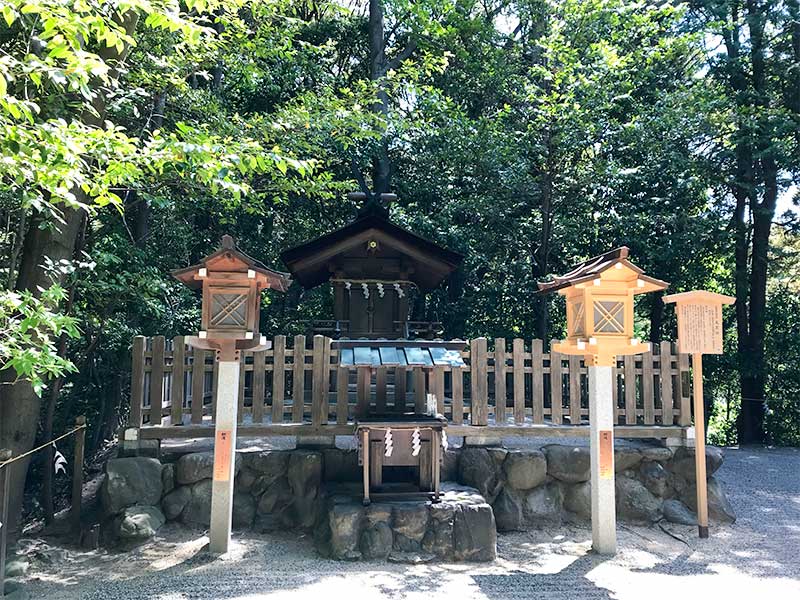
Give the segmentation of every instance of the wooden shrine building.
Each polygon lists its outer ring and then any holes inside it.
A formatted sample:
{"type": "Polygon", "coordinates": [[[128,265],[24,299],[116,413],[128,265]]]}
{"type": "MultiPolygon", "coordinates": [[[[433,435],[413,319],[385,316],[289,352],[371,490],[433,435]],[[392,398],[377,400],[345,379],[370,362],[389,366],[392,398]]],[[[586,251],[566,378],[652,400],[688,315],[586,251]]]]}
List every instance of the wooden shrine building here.
{"type": "MultiPolygon", "coordinates": [[[[293,277],[307,290],[325,283],[332,284],[334,297],[333,320],[314,322],[314,332],[349,338],[388,338],[431,337],[437,330],[436,324],[410,321],[411,305],[415,295],[433,290],[461,264],[463,257],[401,227],[391,221],[386,210],[377,198],[367,199],[364,193],[353,193],[350,198],[365,201],[355,220],[341,228],[283,252],[281,257],[293,277]]],[[[380,200],[389,201],[396,197],[392,194],[382,194],[380,200]]]]}

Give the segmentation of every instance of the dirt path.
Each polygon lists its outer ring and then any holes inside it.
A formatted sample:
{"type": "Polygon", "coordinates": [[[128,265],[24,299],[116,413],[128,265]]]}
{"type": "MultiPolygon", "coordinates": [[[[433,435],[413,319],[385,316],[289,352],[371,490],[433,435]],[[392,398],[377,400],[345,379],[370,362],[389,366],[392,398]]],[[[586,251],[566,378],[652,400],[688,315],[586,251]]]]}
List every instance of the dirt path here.
{"type": "Polygon", "coordinates": [[[77,599],[242,600],[260,598],[313,598],[317,600],[376,598],[430,598],[434,596],[468,599],[605,599],[636,600],[712,598],[737,599],[769,598],[776,600],[800,598],[800,452],[796,450],[730,449],[719,475],[740,518],[734,526],[713,527],[711,540],[699,541],[693,528],[670,525],[669,530],[686,541],[677,540],[658,528],[620,527],[618,556],[604,560],[589,553],[589,530],[575,527],[499,536],[499,560],[493,565],[404,565],[381,563],[343,563],[316,558],[310,537],[282,534],[237,536],[236,550],[227,559],[212,559],[202,551],[206,538],[173,525],[162,528],[157,539],[128,554],[111,554],[103,551],[80,554],[60,549],[39,549],[52,562],[36,561],[23,586],[29,597],[53,600],[77,599]]]}

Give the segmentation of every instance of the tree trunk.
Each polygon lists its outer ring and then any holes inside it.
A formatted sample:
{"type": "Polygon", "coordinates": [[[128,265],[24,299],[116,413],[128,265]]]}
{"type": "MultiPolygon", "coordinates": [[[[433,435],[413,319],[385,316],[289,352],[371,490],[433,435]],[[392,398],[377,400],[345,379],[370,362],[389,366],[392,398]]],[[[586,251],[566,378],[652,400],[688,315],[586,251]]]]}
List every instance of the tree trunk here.
{"type": "Polygon", "coordinates": [[[662,330],[664,311],[663,293],[653,293],[648,295],[650,302],[650,326],[649,341],[654,344],[660,343],[662,338],[662,330]]]}
{"type": "MultiPolygon", "coordinates": [[[[40,288],[47,288],[54,282],[61,282],[64,277],[47,270],[45,258],[55,263],[71,259],[84,215],[83,211],[59,205],[53,207],[61,211],[62,221],[51,223],[44,228],[41,215],[34,218],[26,235],[16,288],[38,295],[40,288]]],[[[0,408],[0,448],[10,449],[15,457],[33,448],[40,415],[41,401],[27,381],[14,382],[15,374],[7,370],[2,373],[0,408]]],[[[10,494],[8,499],[10,522],[6,524],[12,538],[18,533],[20,521],[25,481],[30,458],[15,462],[10,468],[10,494]]],[[[97,127],[102,125],[106,111],[106,98],[98,85],[97,93],[92,101],[93,110],[84,110],[79,118],[84,124],[97,127]]],[[[103,60],[116,67],[122,63],[131,49],[125,45],[121,52],[115,48],[103,48],[97,52],[103,60]]],[[[122,17],[121,24],[129,36],[134,34],[138,20],[138,13],[128,10],[122,17]]],[[[79,202],[85,203],[88,199],[81,188],[71,190],[79,202]]],[[[110,75],[114,78],[118,77],[119,72],[113,69],[110,75]]]]}
{"type": "MultiPolygon", "coordinates": [[[[388,96],[381,82],[387,73],[387,65],[385,52],[384,23],[382,0],[370,0],[369,7],[369,19],[368,26],[369,30],[370,66],[370,81],[378,82],[377,101],[371,109],[388,123],[388,96]]],[[[388,137],[385,133],[379,143],[379,149],[373,160],[373,193],[378,194],[390,192],[391,165],[388,153],[388,137]]]]}

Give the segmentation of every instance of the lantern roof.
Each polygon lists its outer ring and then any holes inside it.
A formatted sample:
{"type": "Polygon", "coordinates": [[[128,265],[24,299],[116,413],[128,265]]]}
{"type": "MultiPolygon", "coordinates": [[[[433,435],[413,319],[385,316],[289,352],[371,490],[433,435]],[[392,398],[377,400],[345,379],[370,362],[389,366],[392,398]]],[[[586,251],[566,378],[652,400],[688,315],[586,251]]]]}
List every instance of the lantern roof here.
{"type": "Polygon", "coordinates": [[[642,293],[662,290],[669,286],[667,282],[644,275],[643,271],[628,260],[629,250],[625,245],[598,256],[591,258],[576,265],[567,273],[561,276],[555,276],[552,282],[538,282],[539,293],[550,293],[599,279],[617,282],[627,282],[635,293],[642,293]],[[612,277],[607,273],[612,269],[624,271],[622,275],[612,277]]]}
{"type": "Polygon", "coordinates": [[[401,256],[413,267],[408,278],[422,289],[432,289],[460,265],[463,259],[461,254],[444,248],[431,241],[403,228],[389,220],[387,211],[377,203],[366,203],[355,220],[345,226],[283,252],[280,256],[292,274],[303,287],[310,289],[330,279],[331,273],[329,267],[331,263],[373,240],[382,247],[391,248],[393,252],[401,256]]]}
{"type": "Polygon", "coordinates": [[[199,263],[179,269],[173,270],[171,273],[174,277],[193,289],[201,287],[203,278],[199,276],[200,269],[206,269],[210,272],[243,273],[246,279],[248,271],[254,271],[258,279],[268,287],[282,292],[286,292],[291,282],[289,274],[271,269],[238,249],[233,238],[229,235],[224,235],[218,250],[202,259],[199,263]]]}

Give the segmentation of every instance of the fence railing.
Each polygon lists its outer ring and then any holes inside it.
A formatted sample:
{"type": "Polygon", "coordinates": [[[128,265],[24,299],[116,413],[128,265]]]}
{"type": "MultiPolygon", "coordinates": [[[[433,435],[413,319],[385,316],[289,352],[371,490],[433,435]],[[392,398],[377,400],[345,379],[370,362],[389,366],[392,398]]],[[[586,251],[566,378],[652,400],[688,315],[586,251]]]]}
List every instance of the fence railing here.
{"type": "MultiPolygon", "coordinates": [[[[544,351],[542,340],[515,340],[477,338],[465,343],[462,355],[466,367],[408,365],[395,367],[339,366],[338,352],[328,337],[296,335],[292,341],[281,335],[274,337],[272,350],[243,353],[239,383],[239,423],[249,425],[285,424],[346,425],[368,409],[380,412],[423,410],[427,394],[435,394],[440,412],[454,425],[507,427],[533,425],[575,425],[588,423],[587,370],[581,357],[544,351]]],[[[130,426],[210,425],[214,420],[218,373],[212,352],[187,347],[182,336],[167,340],[162,336],[147,338],[138,336],[133,343],[130,426]]],[[[618,426],[687,426],[691,424],[689,356],[675,353],[671,342],[663,342],[650,352],[621,358],[616,365],[614,393],[618,426]]]]}

